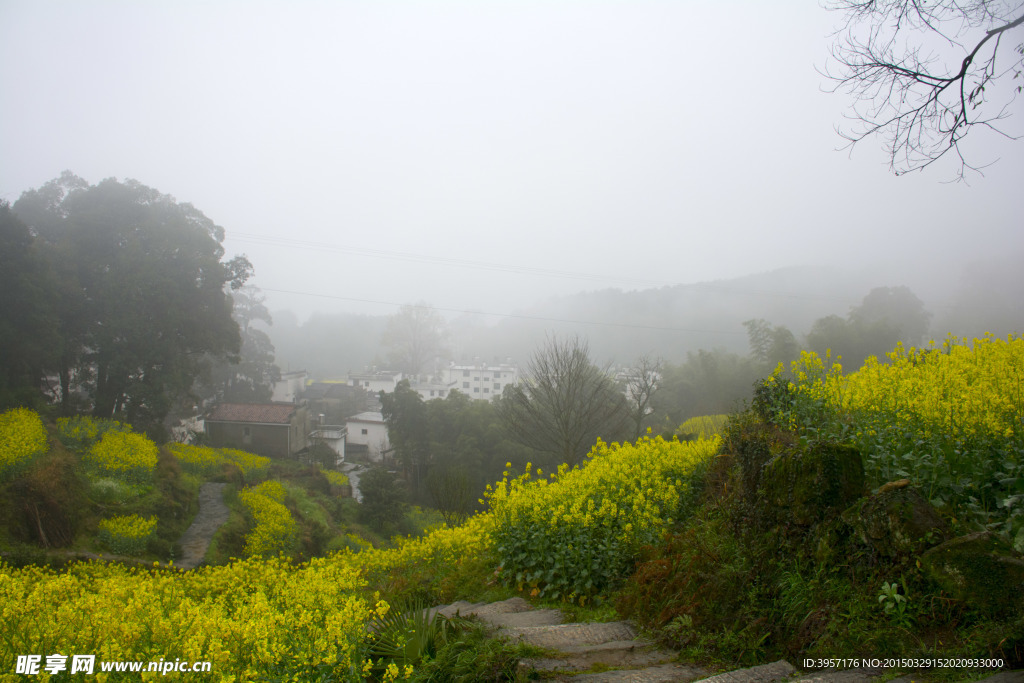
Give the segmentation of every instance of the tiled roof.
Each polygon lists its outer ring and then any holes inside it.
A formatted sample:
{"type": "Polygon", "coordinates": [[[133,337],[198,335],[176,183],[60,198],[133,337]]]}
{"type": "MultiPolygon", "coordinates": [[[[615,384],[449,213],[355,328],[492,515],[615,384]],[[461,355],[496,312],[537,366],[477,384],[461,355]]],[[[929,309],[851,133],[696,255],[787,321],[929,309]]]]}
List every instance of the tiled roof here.
{"type": "Polygon", "coordinates": [[[231,403],[224,403],[216,406],[206,419],[208,421],[243,422],[270,424],[289,424],[298,405],[290,403],[237,404],[231,403]]]}

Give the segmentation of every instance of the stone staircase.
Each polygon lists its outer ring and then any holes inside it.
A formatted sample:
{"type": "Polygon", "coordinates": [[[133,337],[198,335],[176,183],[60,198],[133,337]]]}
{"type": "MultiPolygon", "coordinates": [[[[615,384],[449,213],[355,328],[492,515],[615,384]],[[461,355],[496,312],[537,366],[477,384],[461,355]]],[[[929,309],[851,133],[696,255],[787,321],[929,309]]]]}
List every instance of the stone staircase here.
{"type": "MultiPolygon", "coordinates": [[[[678,653],[658,647],[655,643],[641,638],[632,624],[625,621],[602,623],[564,623],[562,611],[555,609],[535,609],[526,600],[517,597],[494,603],[473,603],[460,601],[434,609],[444,616],[474,616],[490,626],[496,636],[533,645],[547,651],[547,656],[521,661],[520,666],[524,674],[535,673],[544,680],[598,683],[668,683],[698,681],[705,683],[771,683],[784,681],[806,683],[871,683],[884,674],[878,670],[827,671],[800,675],[794,666],[785,661],[717,674],[697,666],[676,662],[678,653]]],[[[1024,683],[1024,671],[1001,672],[984,679],[984,683],[1024,683]]],[[[893,683],[912,683],[912,677],[893,678],[893,683]]]]}

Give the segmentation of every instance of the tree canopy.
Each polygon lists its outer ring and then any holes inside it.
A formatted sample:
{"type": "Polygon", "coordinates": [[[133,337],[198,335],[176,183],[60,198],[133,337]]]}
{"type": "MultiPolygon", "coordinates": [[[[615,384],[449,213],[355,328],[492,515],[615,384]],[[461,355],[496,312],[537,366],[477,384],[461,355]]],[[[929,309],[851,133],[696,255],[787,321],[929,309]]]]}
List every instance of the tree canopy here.
{"type": "Polygon", "coordinates": [[[553,456],[557,462],[574,466],[581,462],[599,437],[609,441],[622,440],[628,425],[630,411],[624,394],[620,392],[605,368],[598,367],[591,361],[587,342],[576,337],[563,341],[553,337],[533,355],[519,384],[506,386],[498,406],[504,422],[511,436],[523,445],[553,456]]]}
{"type": "Polygon", "coordinates": [[[58,295],[55,301],[61,350],[53,368],[59,374],[63,410],[71,411],[73,394],[83,392],[97,417],[119,417],[145,429],[158,429],[175,402],[187,396],[206,354],[221,355],[240,351],[239,325],[231,317],[232,303],[224,288],[239,289],[253,270],[245,256],[223,261],[223,230],[197,209],[132,180],[107,179],[93,186],[66,171],[61,177],[23,195],[12,208],[33,232],[56,274],[58,295]]]}

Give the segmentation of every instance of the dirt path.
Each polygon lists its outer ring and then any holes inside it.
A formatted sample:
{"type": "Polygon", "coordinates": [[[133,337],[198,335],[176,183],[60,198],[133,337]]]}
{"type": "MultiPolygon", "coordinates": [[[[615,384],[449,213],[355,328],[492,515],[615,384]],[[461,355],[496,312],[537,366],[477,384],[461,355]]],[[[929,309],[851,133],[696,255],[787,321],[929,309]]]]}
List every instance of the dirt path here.
{"type": "Polygon", "coordinates": [[[208,483],[202,484],[199,494],[199,510],[191,525],[179,540],[183,550],[183,557],[174,564],[181,569],[193,569],[203,560],[214,534],[229,518],[229,508],[224,504],[222,496],[225,483],[208,483]]]}

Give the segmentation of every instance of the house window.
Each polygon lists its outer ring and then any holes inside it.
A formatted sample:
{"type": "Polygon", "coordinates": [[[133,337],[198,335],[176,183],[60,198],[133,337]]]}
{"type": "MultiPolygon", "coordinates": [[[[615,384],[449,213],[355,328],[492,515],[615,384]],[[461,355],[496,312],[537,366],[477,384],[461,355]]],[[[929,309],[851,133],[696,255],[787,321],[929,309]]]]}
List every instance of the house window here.
{"type": "Polygon", "coordinates": [[[365,429],[361,429],[361,434],[363,435],[367,435],[368,433],[368,429],[364,428],[365,429]]]}
{"type": "Polygon", "coordinates": [[[473,393],[479,393],[480,390],[479,387],[474,387],[473,391],[475,392],[473,393]]]}
{"type": "Polygon", "coordinates": [[[496,391],[501,389],[501,384],[496,382],[493,386],[496,391]]]}
{"type": "Polygon", "coordinates": [[[479,376],[475,376],[477,377],[474,377],[474,381],[480,381],[480,377],[479,376]]]}
{"type": "Polygon", "coordinates": [[[464,370],[463,373],[463,377],[469,377],[470,375],[470,371],[468,370],[464,370]]]}
{"type": "Polygon", "coordinates": [[[251,437],[251,431],[250,427],[246,426],[243,429],[243,444],[250,445],[252,440],[251,437]]]}
{"type": "Polygon", "coordinates": [[[484,388],[483,391],[483,393],[490,393],[490,392],[489,388],[484,388]]]}
{"type": "Polygon", "coordinates": [[[430,390],[430,396],[433,397],[435,396],[435,392],[434,390],[430,390]]]}
{"type": "Polygon", "coordinates": [[[469,382],[463,382],[463,388],[469,388],[470,384],[469,382]]]}
{"type": "Polygon", "coordinates": [[[499,372],[495,372],[494,377],[494,379],[500,379],[501,375],[501,373],[499,372]]]}

